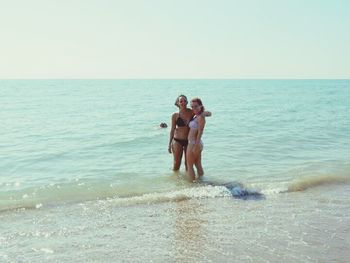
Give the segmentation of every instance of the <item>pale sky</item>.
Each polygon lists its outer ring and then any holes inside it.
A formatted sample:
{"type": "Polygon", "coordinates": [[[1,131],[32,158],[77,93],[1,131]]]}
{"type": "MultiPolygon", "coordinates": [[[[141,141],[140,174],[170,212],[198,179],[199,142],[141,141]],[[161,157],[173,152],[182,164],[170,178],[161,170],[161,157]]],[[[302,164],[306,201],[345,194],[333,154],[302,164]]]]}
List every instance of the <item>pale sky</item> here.
{"type": "Polygon", "coordinates": [[[346,0],[123,0],[0,0],[0,78],[190,78],[350,78],[350,1],[346,0]]]}

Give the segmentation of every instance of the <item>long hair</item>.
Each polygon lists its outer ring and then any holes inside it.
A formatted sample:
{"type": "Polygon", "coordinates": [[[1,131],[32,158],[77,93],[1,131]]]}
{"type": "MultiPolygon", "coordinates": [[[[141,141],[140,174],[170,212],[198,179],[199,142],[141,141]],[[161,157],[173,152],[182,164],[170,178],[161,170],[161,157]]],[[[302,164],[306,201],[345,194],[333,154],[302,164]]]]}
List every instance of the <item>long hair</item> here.
{"type": "Polygon", "coordinates": [[[193,98],[191,101],[193,104],[193,102],[198,103],[198,104],[200,107],[201,108],[200,113],[203,113],[205,109],[202,102],[200,98],[196,97],[197,98],[193,98]]]}

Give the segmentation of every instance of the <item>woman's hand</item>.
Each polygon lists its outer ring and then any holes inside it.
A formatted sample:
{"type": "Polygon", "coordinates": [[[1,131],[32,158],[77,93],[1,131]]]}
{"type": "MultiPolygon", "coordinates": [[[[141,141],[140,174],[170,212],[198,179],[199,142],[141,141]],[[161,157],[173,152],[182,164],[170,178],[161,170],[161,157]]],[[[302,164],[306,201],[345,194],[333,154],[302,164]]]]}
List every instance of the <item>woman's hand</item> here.
{"type": "Polygon", "coordinates": [[[168,147],[168,152],[171,153],[172,153],[171,147],[170,143],[168,147]]]}

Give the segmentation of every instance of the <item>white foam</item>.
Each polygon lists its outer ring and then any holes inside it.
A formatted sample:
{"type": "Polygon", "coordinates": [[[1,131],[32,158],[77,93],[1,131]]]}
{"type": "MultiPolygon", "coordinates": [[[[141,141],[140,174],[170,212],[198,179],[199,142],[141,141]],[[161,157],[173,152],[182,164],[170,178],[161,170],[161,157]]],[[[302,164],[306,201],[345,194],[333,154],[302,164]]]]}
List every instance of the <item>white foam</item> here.
{"type": "Polygon", "coordinates": [[[222,186],[213,186],[207,185],[209,186],[193,187],[170,192],[154,193],[144,194],[140,196],[137,196],[125,198],[117,198],[109,199],[109,201],[115,203],[123,205],[123,204],[127,205],[144,203],[144,204],[164,202],[174,201],[178,201],[190,199],[210,198],[223,197],[232,197],[231,193],[226,187],[222,186]]]}

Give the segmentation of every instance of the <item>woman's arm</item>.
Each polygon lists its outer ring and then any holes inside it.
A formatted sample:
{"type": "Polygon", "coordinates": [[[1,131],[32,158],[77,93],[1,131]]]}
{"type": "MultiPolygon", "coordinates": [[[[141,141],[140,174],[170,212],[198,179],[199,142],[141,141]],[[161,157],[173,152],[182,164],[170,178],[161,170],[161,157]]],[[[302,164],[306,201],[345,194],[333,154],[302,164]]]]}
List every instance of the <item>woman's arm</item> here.
{"type": "Polygon", "coordinates": [[[169,139],[168,152],[171,153],[171,144],[174,137],[174,134],[176,126],[176,114],[175,112],[172,116],[171,121],[171,127],[169,139]]]}
{"type": "Polygon", "coordinates": [[[205,117],[203,116],[199,116],[197,117],[198,119],[198,131],[195,144],[197,145],[197,144],[199,145],[200,144],[202,135],[204,130],[205,122],[205,117]]]}
{"type": "Polygon", "coordinates": [[[203,114],[205,117],[209,117],[213,115],[212,114],[210,111],[204,111],[203,114]]]}

